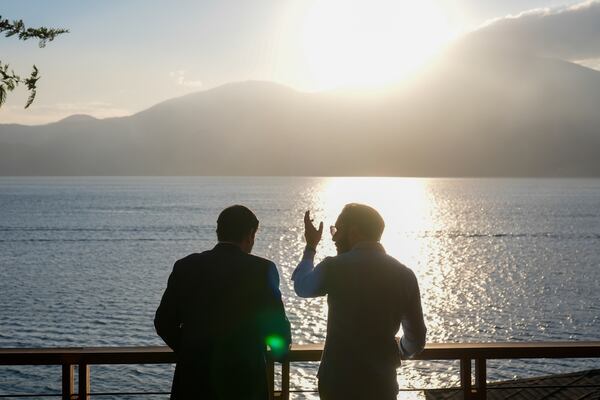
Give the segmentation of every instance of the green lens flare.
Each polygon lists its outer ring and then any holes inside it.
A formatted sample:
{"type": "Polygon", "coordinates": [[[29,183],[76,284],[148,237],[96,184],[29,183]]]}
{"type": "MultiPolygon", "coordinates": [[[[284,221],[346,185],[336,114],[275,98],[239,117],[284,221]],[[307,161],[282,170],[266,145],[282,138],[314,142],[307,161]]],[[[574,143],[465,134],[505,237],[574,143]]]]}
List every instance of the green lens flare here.
{"type": "Polygon", "coordinates": [[[274,355],[276,355],[284,353],[286,349],[285,342],[285,341],[281,336],[277,335],[271,335],[266,338],[266,343],[270,348],[274,355]]]}

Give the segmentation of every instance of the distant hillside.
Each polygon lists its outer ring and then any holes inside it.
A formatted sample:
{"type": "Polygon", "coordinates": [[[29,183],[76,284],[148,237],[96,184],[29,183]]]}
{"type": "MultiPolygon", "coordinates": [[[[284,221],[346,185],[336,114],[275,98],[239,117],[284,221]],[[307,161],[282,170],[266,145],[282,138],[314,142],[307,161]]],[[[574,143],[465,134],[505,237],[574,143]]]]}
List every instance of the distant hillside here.
{"type": "Polygon", "coordinates": [[[73,116],[54,123],[40,126],[0,125],[0,175],[387,175],[410,176],[600,176],[600,112],[600,73],[565,61],[493,49],[463,41],[454,47],[408,86],[366,97],[327,93],[306,94],[269,82],[250,82],[234,83],[166,101],[132,116],[99,120],[86,116],[73,116]]]}

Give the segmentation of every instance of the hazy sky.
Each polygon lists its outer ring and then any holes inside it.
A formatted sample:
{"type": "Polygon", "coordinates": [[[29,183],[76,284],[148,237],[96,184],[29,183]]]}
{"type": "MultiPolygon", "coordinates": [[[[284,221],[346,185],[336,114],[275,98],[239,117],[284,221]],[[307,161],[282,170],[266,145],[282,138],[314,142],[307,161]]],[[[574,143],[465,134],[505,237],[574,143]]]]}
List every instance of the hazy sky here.
{"type": "Polygon", "coordinates": [[[66,1],[0,0],[0,14],[3,18],[23,19],[28,26],[64,27],[71,31],[41,50],[35,42],[0,37],[0,61],[9,63],[16,72],[26,76],[34,63],[40,68],[42,77],[36,102],[27,110],[22,110],[27,93],[24,88],[17,88],[0,112],[0,123],[14,122],[31,124],[50,122],[72,114],[83,113],[103,117],[131,114],[169,98],[235,81],[264,80],[279,82],[300,90],[315,91],[341,87],[368,88],[401,80],[452,39],[479,26],[488,20],[539,8],[552,8],[581,2],[546,0],[278,0],[151,1],[141,0],[66,1]]]}

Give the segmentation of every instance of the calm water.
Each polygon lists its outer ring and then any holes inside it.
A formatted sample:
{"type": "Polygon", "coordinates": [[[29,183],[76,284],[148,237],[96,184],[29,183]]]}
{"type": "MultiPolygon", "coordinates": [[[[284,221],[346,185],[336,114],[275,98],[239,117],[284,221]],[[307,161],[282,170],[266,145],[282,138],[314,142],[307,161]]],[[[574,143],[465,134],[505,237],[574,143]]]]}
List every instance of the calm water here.
{"type": "MultiPolygon", "coordinates": [[[[368,203],[379,209],[388,224],[382,241],[389,252],[414,270],[420,280],[429,342],[568,340],[600,340],[600,180],[326,178],[0,178],[0,347],[162,345],[153,328],[153,316],[175,259],[213,247],[216,216],[225,206],[241,202],[254,210],[261,221],[254,253],[275,260],[281,276],[281,287],[296,343],[323,342],[325,333],[326,309],[324,299],[300,299],[294,295],[289,279],[303,248],[301,217],[310,208],[318,219],[331,226],[344,203],[355,201],[368,203]]],[[[139,366],[92,366],[92,391],[169,391],[173,366],[139,366]]],[[[59,367],[0,367],[0,393],[60,392],[59,367]]],[[[515,360],[490,363],[489,379],[494,380],[600,367],[600,360],[515,360]]],[[[401,387],[438,387],[459,383],[456,362],[408,362],[397,372],[401,387]]],[[[315,363],[292,365],[293,389],[315,389],[315,363]]],[[[336,253],[328,236],[317,253],[319,258],[336,253]]],[[[406,392],[401,398],[420,396],[406,392]]]]}

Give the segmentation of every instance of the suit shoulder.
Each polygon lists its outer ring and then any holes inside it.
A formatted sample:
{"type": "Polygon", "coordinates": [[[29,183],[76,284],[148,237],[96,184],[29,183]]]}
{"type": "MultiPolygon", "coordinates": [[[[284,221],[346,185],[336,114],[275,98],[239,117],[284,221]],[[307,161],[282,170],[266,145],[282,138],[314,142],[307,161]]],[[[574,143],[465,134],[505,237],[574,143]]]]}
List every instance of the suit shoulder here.
{"type": "Polygon", "coordinates": [[[336,266],[341,266],[354,264],[358,261],[354,254],[350,252],[339,254],[332,256],[328,256],[322,259],[319,263],[322,267],[327,266],[327,268],[331,268],[336,269],[336,266]]]}
{"type": "Polygon", "coordinates": [[[397,268],[404,271],[411,271],[411,269],[407,266],[397,259],[388,254],[386,254],[385,257],[387,259],[389,263],[393,265],[397,268]]]}
{"type": "Polygon", "coordinates": [[[254,264],[263,268],[267,268],[276,267],[274,262],[268,259],[258,256],[250,254],[247,255],[249,261],[254,264]]]}
{"type": "Polygon", "coordinates": [[[392,265],[402,278],[409,281],[416,281],[416,276],[413,270],[395,258],[391,256],[387,255],[387,258],[390,265],[392,265]]]}
{"type": "Polygon", "coordinates": [[[187,255],[187,256],[176,261],[174,265],[174,271],[179,270],[186,269],[203,262],[203,261],[207,256],[209,252],[206,251],[201,253],[194,253],[187,255]]]}

